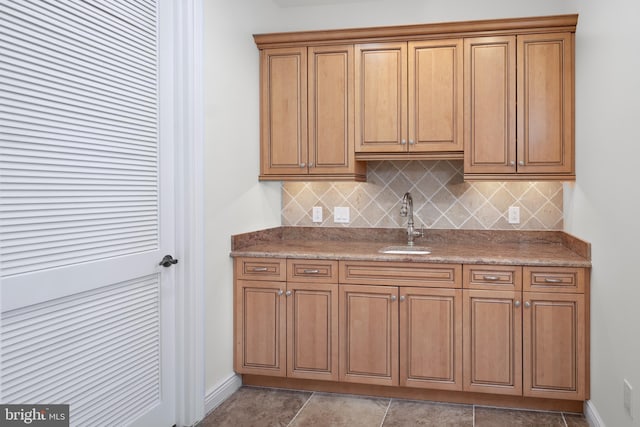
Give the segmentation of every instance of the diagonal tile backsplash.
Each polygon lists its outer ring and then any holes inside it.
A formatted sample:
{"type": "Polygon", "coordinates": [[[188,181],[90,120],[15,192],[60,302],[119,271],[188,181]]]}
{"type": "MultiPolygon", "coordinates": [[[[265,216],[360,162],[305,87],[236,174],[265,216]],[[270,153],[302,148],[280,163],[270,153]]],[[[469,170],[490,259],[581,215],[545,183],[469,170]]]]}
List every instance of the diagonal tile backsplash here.
{"type": "Polygon", "coordinates": [[[410,191],[414,201],[414,215],[416,226],[424,224],[427,228],[450,229],[482,229],[505,230],[512,229],[535,230],[561,230],[563,226],[563,188],[561,182],[463,182],[462,161],[392,161],[368,162],[367,183],[341,182],[284,182],[282,186],[283,205],[282,210],[282,224],[293,226],[334,226],[394,228],[406,226],[406,219],[400,216],[401,198],[406,191],[410,191]],[[333,224],[333,209],[338,206],[350,207],[350,224],[333,224]],[[520,224],[508,224],[508,209],[511,205],[520,207],[520,224]],[[319,224],[312,223],[312,210],[313,206],[321,206],[323,210],[323,222],[319,224]]]}

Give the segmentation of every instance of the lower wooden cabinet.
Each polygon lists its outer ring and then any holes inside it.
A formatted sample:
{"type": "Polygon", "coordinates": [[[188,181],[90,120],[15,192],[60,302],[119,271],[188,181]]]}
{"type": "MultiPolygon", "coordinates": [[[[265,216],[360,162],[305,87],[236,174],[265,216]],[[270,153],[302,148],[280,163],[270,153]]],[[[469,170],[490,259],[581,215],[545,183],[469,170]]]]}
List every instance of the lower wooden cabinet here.
{"type": "Polygon", "coordinates": [[[465,266],[465,286],[480,288],[463,290],[464,310],[464,390],[496,394],[521,395],[532,397],[580,400],[586,399],[586,379],[587,352],[586,343],[587,327],[585,297],[584,269],[567,268],[511,267],[514,277],[524,277],[524,285],[516,281],[512,285],[513,290],[490,290],[491,285],[503,289],[508,280],[501,280],[501,276],[493,272],[483,277],[489,278],[484,281],[468,270],[482,268],[465,266]],[[544,286],[549,292],[530,292],[526,290],[544,286]]]}
{"type": "Polygon", "coordinates": [[[572,294],[523,292],[523,367],[524,395],[534,397],[584,400],[586,384],[586,335],[585,298],[583,294],[572,294]]]}
{"type": "Polygon", "coordinates": [[[317,379],[338,381],[338,288],[337,284],[309,283],[288,283],[286,292],[287,298],[287,376],[294,378],[317,379]]]}
{"type": "Polygon", "coordinates": [[[338,380],[338,301],[337,284],[318,284],[239,280],[236,284],[236,297],[235,370],[239,373],[311,379],[338,380]]]}
{"type": "Polygon", "coordinates": [[[462,391],[462,332],[463,328],[462,315],[462,289],[444,289],[400,287],[400,385],[408,387],[462,391]]]}
{"type": "Polygon", "coordinates": [[[588,269],[482,265],[425,264],[423,270],[417,263],[347,262],[331,260],[291,260],[244,258],[236,261],[235,304],[235,371],[242,374],[451,391],[458,391],[550,399],[583,400],[588,399],[588,269]],[[383,285],[385,280],[398,285],[383,285]],[[450,287],[442,287],[444,278],[450,287]]]}
{"type": "Polygon", "coordinates": [[[341,342],[340,351],[340,381],[384,385],[398,385],[398,287],[388,286],[340,285],[340,314],[339,318],[341,342]]]}
{"type": "Polygon", "coordinates": [[[259,375],[286,376],[286,302],[284,295],[286,284],[282,282],[268,281],[252,281],[238,280],[236,284],[235,325],[235,370],[239,373],[253,373],[259,375]]]}
{"type": "Polygon", "coordinates": [[[391,385],[448,390],[462,390],[462,290],[409,287],[354,285],[340,285],[340,333],[341,337],[340,364],[340,381],[370,384],[391,385]]]}
{"type": "Polygon", "coordinates": [[[510,291],[465,290],[463,291],[464,319],[464,390],[468,391],[498,394],[522,395],[522,321],[520,296],[522,292],[510,291]]]}

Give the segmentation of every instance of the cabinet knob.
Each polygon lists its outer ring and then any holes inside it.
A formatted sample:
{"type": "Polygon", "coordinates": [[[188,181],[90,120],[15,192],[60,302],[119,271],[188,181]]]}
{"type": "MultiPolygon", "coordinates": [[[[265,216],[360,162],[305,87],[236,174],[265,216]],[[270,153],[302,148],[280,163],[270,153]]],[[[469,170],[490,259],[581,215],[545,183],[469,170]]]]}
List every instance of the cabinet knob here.
{"type": "Polygon", "coordinates": [[[525,164],[525,162],[521,160],[520,162],[519,160],[519,165],[522,166],[526,165],[525,164]]]}
{"type": "Polygon", "coordinates": [[[282,290],[278,290],[277,294],[278,296],[282,296],[284,293],[284,291],[282,290]]]}
{"type": "Polygon", "coordinates": [[[406,298],[404,297],[406,296],[400,296],[400,301],[403,302],[404,302],[406,298]]]}
{"type": "Polygon", "coordinates": [[[299,164],[300,168],[302,168],[306,167],[306,164],[303,162],[299,164]]]}
{"type": "Polygon", "coordinates": [[[314,166],[313,162],[310,162],[308,165],[310,168],[314,166]]]}
{"type": "Polygon", "coordinates": [[[287,297],[292,295],[292,293],[289,289],[285,294],[287,297]]]}
{"type": "Polygon", "coordinates": [[[402,144],[400,145],[405,145],[406,144],[406,140],[404,139],[402,139],[400,143],[402,144]]]}
{"type": "Polygon", "coordinates": [[[397,300],[397,297],[394,295],[391,295],[390,299],[393,303],[394,302],[397,300]]]}
{"type": "Polygon", "coordinates": [[[527,308],[531,307],[531,305],[529,301],[526,301],[524,305],[525,305],[526,309],[527,308]]]}
{"type": "Polygon", "coordinates": [[[513,166],[515,165],[515,161],[510,161],[510,165],[513,166]]]}
{"type": "Polygon", "coordinates": [[[521,303],[519,300],[516,300],[514,304],[514,305],[516,308],[520,307],[521,303]]]}
{"type": "Polygon", "coordinates": [[[409,142],[410,145],[414,145],[415,144],[414,140],[410,139],[409,142]]]}

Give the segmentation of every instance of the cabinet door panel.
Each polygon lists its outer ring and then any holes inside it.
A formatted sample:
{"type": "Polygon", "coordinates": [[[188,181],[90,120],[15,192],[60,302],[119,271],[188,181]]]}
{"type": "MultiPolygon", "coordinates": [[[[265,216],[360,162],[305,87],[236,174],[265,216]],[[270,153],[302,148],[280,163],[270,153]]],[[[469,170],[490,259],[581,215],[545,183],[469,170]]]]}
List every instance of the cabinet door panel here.
{"type": "Polygon", "coordinates": [[[409,42],[408,69],[408,101],[409,151],[423,152],[428,151],[462,151],[463,147],[463,47],[461,39],[431,41],[409,42]]]}
{"type": "Polygon", "coordinates": [[[452,390],[462,390],[462,290],[415,288],[400,288],[400,386],[452,390]]]}
{"type": "Polygon", "coordinates": [[[464,290],[463,294],[464,304],[463,313],[464,321],[464,391],[517,395],[522,394],[522,316],[519,299],[520,292],[500,291],[464,290]]]}
{"type": "Polygon", "coordinates": [[[298,48],[267,49],[261,52],[261,175],[295,174],[307,173],[307,56],[306,47],[298,48]]]}
{"type": "Polygon", "coordinates": [[[571,33],[556,33],[518,36],[518,173],[573,173],[573,58],[572,37],[571,33]]]}
{"type": "Polygon", "coordinates": [[[288,283],[287,292],[287,328],[288,332],[287,353],[287,376],[295,378],[320,379],[338,381],[338,284],[316,284],[288,283]]]}
{"type": "Polygon", "coordinates": [[[285,282],[251,281],[238,281],[236,288],[236,359],[235,367],[237,373],[248,373],[260,375],[285,376],[286,372],[286,316],[284,294],[285,282]]]}
{"type": "Polygon", "coordinates": [[[353,116],[354,112],[354,73],[353,46],[330,46],[326,47],[309,47],[309,103],[308,107],[309,115],[309,174],[344,173],[353,172],[355,155],[354,144],[353,116]]]}
{"type": "Polygon", "coordinates": [[[524,309],[524,395],[529,396],[580,400],[584,399],[585,357],[585,328],[584,295],[580,294],[534,293],[524,292],[525,303],[530,306],[524,309]]]}
{"type": "Polygon", "coordinates": [[[356,81],[355,94],[355,118],[356,152],[401,152],[406,151],[407,125],[407,102],[406,98],[407,88],[407,43],[380,43],[380,44],[355,45],[355,77],[356,81]]]}
{"type": "Polygon", "coordinates": [[[464,44],[465,66],[465,134],[464,151],[465,173],[513,173],[517,170],[515,165],[516,157],[516,43],[515,35],[502,37],[486,37],[465,39],[464,44]]]}
{"type": "Polygon", "coordinates": [[[341,337],[340,360],[340,380],[350,382],[386,385],[398,385],[398,310],[397,295],[398,291],[396,287],[380,286],[340,285],[340,333],[341,337]]]}

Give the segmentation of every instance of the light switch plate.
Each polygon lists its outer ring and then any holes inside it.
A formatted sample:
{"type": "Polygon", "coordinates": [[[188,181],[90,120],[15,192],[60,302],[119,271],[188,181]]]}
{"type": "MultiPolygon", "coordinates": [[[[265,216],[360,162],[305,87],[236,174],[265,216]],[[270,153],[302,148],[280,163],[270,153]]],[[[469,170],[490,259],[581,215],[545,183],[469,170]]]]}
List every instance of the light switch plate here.
{"type": "Polygon", "coordinates": [[[520,222],[520,208],[516,206],[510,206],[508,210],[508,222],[511,224],[519,224],[520,222]]]}
{"type": "Polygon", "coordinates": [[[350,221],[350,208],[348,207],[335,207],[334,210],[334,223],[349,223],[350,221]]]}
{"type": "Polygon", "coordinates": [[[312,221],[315,223],[322,223],[323,219],[323,214],[322,207],[320,206],[314,206],[312,209],[312,221]]]}

